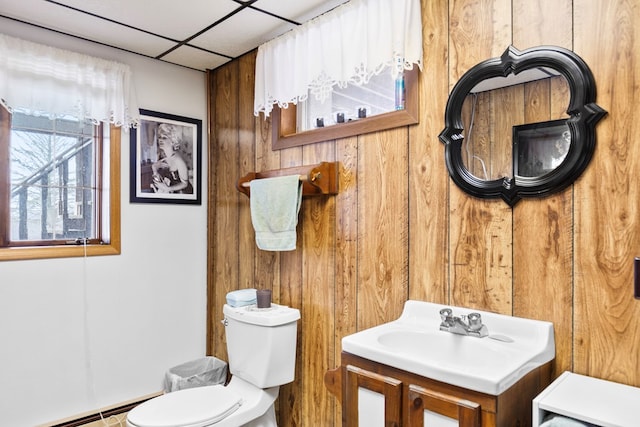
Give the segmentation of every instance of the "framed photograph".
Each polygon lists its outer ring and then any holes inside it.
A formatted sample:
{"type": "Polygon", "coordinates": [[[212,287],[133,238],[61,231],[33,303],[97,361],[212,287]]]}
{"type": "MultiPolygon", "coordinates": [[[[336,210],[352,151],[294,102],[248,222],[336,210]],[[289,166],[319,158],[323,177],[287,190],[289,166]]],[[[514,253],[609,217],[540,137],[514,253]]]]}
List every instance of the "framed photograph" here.
{"type": "Polygon", "coordinates": [[[541,122],[517,126],[513,126],[513,143],[514,175],[521,177],[540,177],[557,168],[564,160],[568,153],[571,142],[571,134],[565,119],[541,122]]]}
{"type": "Polygon", "coordinates": [[[202,120],[140,109],[140,123],[137,129],[130,129],[130,203],[140,203],[201,204],[202,120]]]}

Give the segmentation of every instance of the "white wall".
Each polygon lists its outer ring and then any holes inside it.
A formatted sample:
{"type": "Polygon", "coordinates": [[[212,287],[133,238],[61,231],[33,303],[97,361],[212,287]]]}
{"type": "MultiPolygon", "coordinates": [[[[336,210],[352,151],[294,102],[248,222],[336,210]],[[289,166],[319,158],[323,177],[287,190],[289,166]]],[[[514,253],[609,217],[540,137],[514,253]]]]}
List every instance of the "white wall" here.
{"type": "Polygon", "coordinates": [[[58,47],[129,64],[133,70],[139,107],[203,120],[203,205],[129,204],[129,167],[128,134],[123,134],[122,165],[122,255],[73,259],[0,262],[0,425],[17,427],[41,424],[160,391],[164,374],[168,368],[204,355],[206,346],[206,230],[207,135],[205,74],[0,18],[0,31],[6,34],[58,47]]]}

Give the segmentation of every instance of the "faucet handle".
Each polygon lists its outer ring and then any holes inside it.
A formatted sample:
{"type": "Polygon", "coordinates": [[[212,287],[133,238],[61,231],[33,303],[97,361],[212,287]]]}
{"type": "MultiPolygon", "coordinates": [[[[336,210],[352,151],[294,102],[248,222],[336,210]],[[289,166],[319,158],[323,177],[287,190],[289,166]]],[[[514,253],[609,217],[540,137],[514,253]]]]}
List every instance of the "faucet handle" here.
{"type": "Polygon", "coordinates": [[[450,308],[442,308],[439,313],[442,321],[444,322],[450,319],[452,315],[452,309],[450,308]]]}
{"type": "Polygon", "coordinates": [[[469,327],[473,330],[477,330],[481,328],[483,326],[481,316],[479,313],[473,312],[475,313],[470,313],[467,317],[469,327]]]}

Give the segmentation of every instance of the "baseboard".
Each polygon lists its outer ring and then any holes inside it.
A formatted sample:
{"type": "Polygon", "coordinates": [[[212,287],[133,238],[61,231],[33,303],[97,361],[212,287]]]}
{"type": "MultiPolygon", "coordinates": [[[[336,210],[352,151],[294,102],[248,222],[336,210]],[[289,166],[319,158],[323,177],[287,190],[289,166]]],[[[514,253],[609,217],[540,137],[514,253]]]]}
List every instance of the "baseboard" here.
{"type": "Polygon", "coordinates": [[[42,424],[36,427],[79,427],[113,417],[128,412],[136,406],[146,401],[163,394],[163,392],[159,392],[108,407],[63,419],[50,423],[42,424]]]}

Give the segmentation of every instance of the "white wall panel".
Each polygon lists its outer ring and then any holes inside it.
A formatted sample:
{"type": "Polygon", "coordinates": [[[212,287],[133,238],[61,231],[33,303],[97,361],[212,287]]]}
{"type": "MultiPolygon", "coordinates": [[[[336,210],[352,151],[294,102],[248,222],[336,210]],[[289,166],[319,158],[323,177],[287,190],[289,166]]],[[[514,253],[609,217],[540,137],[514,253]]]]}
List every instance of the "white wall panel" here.
{"type": "MultiPolygon", "coordinates": [[[[201,206],[129,203],[129,135],[124,133],[122,152],[122,255],[90,258],[0,262],[0,376],[3,385],[0,390],[0,425],[31,426],[59,419],[160,391],[164,372],[172,366],[204,355],[206,347],[206,202],[207,162],[203,160],[203,202],[201,206]]],[[[140,107],[203,120],[203,154],[206,160],[207,150],[205,74],[61,35],[0,18],[1,31],[9,35],[126,63],[132,67],[140,107]]]]}

